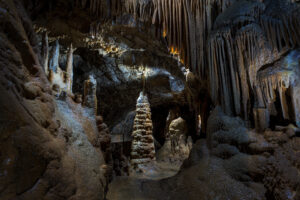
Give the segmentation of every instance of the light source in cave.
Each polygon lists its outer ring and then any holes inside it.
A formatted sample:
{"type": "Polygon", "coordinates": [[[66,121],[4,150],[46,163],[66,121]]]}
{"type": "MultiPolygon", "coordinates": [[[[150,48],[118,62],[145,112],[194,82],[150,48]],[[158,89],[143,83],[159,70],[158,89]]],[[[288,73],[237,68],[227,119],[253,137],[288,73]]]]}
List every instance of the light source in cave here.
{"type": "Polygon", "coordinates": [[[198,115],[197,120],[197,135],[200,135],[201,131],[202,122],[201,119],[201,115],[198,115]]]}

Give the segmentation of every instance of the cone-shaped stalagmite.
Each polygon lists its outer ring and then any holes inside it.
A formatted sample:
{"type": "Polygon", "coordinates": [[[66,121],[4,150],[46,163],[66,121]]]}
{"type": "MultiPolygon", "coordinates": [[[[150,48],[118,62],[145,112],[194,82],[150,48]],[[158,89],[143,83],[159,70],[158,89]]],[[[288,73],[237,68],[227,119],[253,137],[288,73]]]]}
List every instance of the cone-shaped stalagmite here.
{"type": "Polygon", "coordinates": [[[133,134],[132,132],[133,139],[131,149],[131,163],[135,169],[140,164],[145,164],[154,160],[155,160],[155,153],[154,140],[152,134],[152,125],[150,105],[147,96],[143,93],[145,92],[141,92],[137,100],[136,111],[136,115],[134,121],[133,134]]]}

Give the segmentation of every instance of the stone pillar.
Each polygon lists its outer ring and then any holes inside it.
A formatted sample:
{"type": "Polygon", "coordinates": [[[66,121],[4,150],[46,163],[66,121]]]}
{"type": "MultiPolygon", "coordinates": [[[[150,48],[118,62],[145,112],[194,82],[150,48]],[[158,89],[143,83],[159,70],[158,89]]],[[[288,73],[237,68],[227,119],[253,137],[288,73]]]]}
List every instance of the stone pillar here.
{"type": "Polygon", "coordinates": [[[97,114],[97,98],[96,94],[97,84],[96,79],[91,75],[90,74],[88,81],[87,79],[84,83],[84,98],[83,105],[90,108],[94,108],[95,114],[97,114]]]}
{"type": "Polygon", "coordinates": [[[155,160],[155,154],[154,139],[152,133],[152,125],[150,105],[147,96],[142,92],[141,92],[137,100],[136,109],[136,115],[134,121],[133,134],[132,132],[133,139],[131,149],[131,163],[134,169],[135,168],[139,168],[140,163],[141,164],[145,164],[155,160]]]}

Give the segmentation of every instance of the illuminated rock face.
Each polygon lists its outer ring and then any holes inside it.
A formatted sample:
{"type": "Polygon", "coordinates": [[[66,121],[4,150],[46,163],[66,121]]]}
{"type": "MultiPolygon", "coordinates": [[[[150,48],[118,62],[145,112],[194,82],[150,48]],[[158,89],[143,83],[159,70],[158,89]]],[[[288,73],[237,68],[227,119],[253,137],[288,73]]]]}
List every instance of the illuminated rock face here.
{"type": "Polygon", "coordinates": [[[155,153],[154,140],[152,134],[152,125],[150,105],[147,96],[142,92],[141,92],[137,100],[136,111],[136,115],[134,121],[133,134],[132,132],[133,139],[131,149],[131,163],[133,166],[133,168],[137,168],[139,164],[145,164],[155,160],[155,153]]]}

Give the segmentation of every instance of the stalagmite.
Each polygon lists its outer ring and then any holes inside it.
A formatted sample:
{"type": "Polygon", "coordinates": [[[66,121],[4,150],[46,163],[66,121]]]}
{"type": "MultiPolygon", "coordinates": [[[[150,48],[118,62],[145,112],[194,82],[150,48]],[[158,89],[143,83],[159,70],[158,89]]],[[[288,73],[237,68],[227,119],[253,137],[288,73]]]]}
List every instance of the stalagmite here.
{"type": "Polygon", "coordinates": [[[70,91],[72,93],[73,76],[73,48],[71,43],[68,53],[67,63],[66,74],[66,81],[65,81],[67,86],[66,86],[67,91],[70,91]]]}
{"type": "Polygon", "coordinates": [[[49,50],[48,35],[46,31],[43,36],[42,45],[42,51],[43,67],[45,72],[48,77],[49,70],[48,68],[49,56],[49,50]]]}
{"type": "Polygon", "coordinates": [[[145,92],[141,92],[137,100],[136,109],[136,115],[134,121],[133,134],[132,132],[133,139],[131,147],[131,163],[134,169],[135,168],[139,168],[141,164],[146,164],[150,162],[155,160],[155,153],[154,140],[152,134],[152,125],[150,105],[147,96],[143,93],[145,92]]]}
{"type": "Polygon", "coordinates": [[[92,108],[94,109],[94,113],[97,114],[97,98],[96,94],[97,86],[97,82],[95,78],[91,75],[90,74],[88,81],[87,79],[84,83],[84,98],[83,105],[87,107],[92,108]]]}
{"type": "Polygon", "coordinates": [[[53,46],[51,51],[49,63],[49,81],[52,83],[54,79],[54,77],[58,70],[59,66],[59,46],[60,48],[58,40],[56,40],[55,45],[56,46],[53,46]]]}

